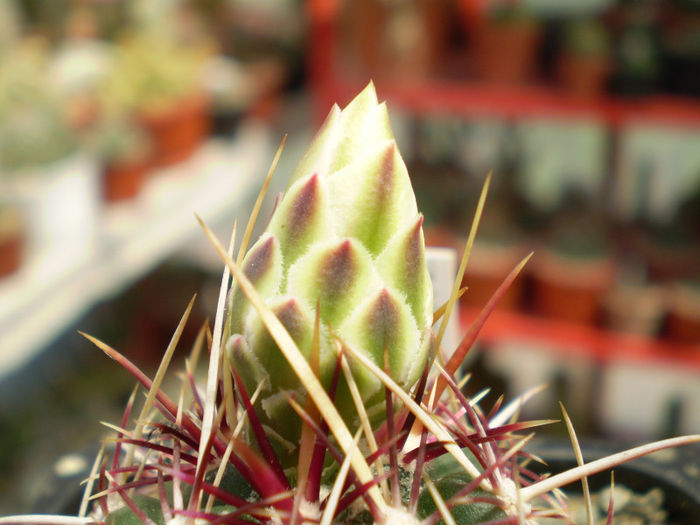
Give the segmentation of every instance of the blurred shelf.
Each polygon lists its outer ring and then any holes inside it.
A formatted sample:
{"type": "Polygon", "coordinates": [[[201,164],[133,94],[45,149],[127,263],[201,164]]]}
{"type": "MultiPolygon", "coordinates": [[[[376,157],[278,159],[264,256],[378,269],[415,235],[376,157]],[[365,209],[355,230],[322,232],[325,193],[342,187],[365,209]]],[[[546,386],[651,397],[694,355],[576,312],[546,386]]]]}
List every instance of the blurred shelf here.
{"type": "Polygon", "coordinates": [[[59,247],[35,248],[28,255],[28,260],[18,273],[0,281],[0,381],[30,361],[71,323],[98,301],[117,293],[197,235],[203,235],[194,216],[195,212],[211,227],[230,219],[230,214],[256,195],[274,151],[269,129],[262,124],[250,122],[242,124],[233,141],[214,140],[206,143],[189,161],[155,172],[140,195],[133,201],[105,206],[96,238],[82,253],[72,253],[59,247]]]}
{"type": "MultiPolygon", "coordinates": [[[[700,345],[682,344],[630,333],[615,332],[599,328],[511,311],[495,309],[481,330],[478,340],[487,344],[515,341],[521,341],[529,345],[540,343],[547,349],[565,355],[583,357],[601,362],[622,362],[686,368],[700,372],[700,345]]],[[[478,314],[480,310],[470,307],[460,307],[460,320],[463,327],[468,327],[478,314]]]]}
{"type": "MultiPolygon", "coordinates": [[[[628,97],[608,95],[586,97],[576,96],[553,84],[494,85],[467,78],[378,78],[374,79],[379,98],[410,116],[424,117],[428,116],[464,118],[494,117],[505,120],[540,119],[595,120],[614,132],[626,127],[645,126],[700,129],[700,101],[693,98],[655,93],[643,96],[628,97]]],[[[519,341],[529,344],[535,343],[563,354],[576,354],[596,361],[647,363],[662,366],[683,367],[700,372],[700,344],[695,346],[575,324],[497,309],[483,327],[479,340],[488,343],[519,341]]],[[[343,106],[365,86],[370,77],[359,78],[344,71],[339,54],[341,33],[338,26],[342,2],[327,3],[313,0],[308,2],[314,46],[310,48],[309,71],[317,105],[317,115],[322,119],[333,102],[343,106]]],[[[460,313],[463,327],[475,318],[479,311],[464,307],[460,313]]],[[[613,138],[613,148],[619,148],[613,138]]]]}
{"type": "MultiPolygon", "coordinates": [[[[600,120],[613,127],[638,123],[664,125],[700,127],[700,104],[696,98],[656,93],[628,97],[605,95],[588,97],[573,95],[555,84],[502,85],[488,84],[469,78],[425,78],[411,76],[407,78],[374,79],[380,98],[417,114],[448,114],[458,116],[494,116],[504,118],[540,117],[563,118],[592,118],[600,120]]],[[[329,107],[337,102],[341,107],[363,88],[370,77],[356,78],[343,71],[337,52],[340,48],[341,33],[339,23],[343,1],[327,2],[309,0],[307,5],[311,26],[311,40],[315,44],[310,48],[308,68],[312,86],[315,90],[319,117],[324,117],[329,107]]]]}
{"type": "MultiPolygon", "coordinates": [[[[627,98],[608,96],[585,98],[570,95],[556,87],[536,86],[496,86],[470,81],[425,80],[418,82],[376,82],[377,91],[380,97],[399,107],[419,115],[450,115],[466,117],[497,117],[505,119],[522,118],[560,118],[593,119],[603,122],[612,127],[617,127],[629,124],[648,124],[689,127],[700,127],[700,103],[694,99],[674,96],[654,95],[635,98],[627,98]]],[[[338,102],[350,100],[364,85],[347,79],[325,78],[323,82],[321,102],[327,108],[331,99],[338,102]]]]}

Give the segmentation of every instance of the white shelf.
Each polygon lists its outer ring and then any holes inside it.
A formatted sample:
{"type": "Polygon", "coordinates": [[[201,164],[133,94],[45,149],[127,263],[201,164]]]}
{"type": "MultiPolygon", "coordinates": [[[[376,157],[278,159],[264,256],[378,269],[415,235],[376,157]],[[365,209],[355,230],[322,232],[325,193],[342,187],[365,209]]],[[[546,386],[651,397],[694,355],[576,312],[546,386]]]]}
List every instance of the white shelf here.
{"type": "Polygon", "coordinates": [[[0,381],[27,363],[73,322],[99,300],[115,294],[202,232],[193,214],[197,213],[211,227],[229,218],[232,211],[248,203],[257,193],[276,147],[267,127],[258,123],[245,123],[232,141],[217,140],[208,142],[187,162],[159,171],[150,179],[139,197],[130,202],[105,206],[95,241],[80,254],[56,247],[30,247],[26,263],[18,273],[0,281],[0,381]]]}

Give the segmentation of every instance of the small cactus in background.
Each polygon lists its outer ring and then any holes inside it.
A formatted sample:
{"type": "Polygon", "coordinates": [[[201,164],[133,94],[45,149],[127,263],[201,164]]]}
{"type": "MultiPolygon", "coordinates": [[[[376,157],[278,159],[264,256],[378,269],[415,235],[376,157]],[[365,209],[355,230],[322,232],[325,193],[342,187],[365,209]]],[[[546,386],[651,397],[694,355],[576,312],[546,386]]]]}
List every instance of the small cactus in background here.
{"type": "Polygon", "coordinates": [[[29,169],[48,164],[62,159],[75,151],[77,144],[77,138],[71,130],[61,101],[52,90],[46,79],[47,74],[46,58],[42,47],[28,44],[22,48],[17,48],[15,52],[0,56],[0,180],[5,176],[18,175],[29,169]]]}
{"type": "MultiPolygon", "coordinates": [[[[371,84],[342,111],[336,105],[293,174],[289,187],[260,240],[254,244],[243,261],[244,272],[308,359],[310,355],[316,309],[320,318],[320,354],[319,379],[327,389],[331,384],[337,359],[333,341],[335,337],[359,349],[383,369],[386,351],[388,372],[403,387],[409,390],[423,371],[429,354],[432,317],[432,289],[426,265],[422,223],[405,165],[392,136],[385,104],[379,104],[371,84]]],[[[283,394],[304,395],[302,386],[241,289],[233,288],[226,323],[226,349],[250,392],[264,381],[260,405],[270,426],[294,441],[301,424],[291,425],[283,415],[290,412],[283,394]]],[[[366,405],[383,404],[384,393],[380,380],[350,359],[353,374],[366,405]]],[[[337,407],[348,423],[358,415],[343,385],[336,394],[337,407]]]]}
{"type": "Polygon", "coordinates": [[[200,91],[201,73],[204,61],[209,55],[209,50],[201,47],[180,45],[165,26],[159,31],[144,29],[119,40],[115,50],[113,62],[99,84],[99,97],[104,111],[109,114],[133,113],[138,114],[156,114],[162,111],[166,111],[200,91]]]}
{"type": "Polygon", "coordinates": [[[481,396],[466,398],[455,376],[486,318],[522,266],[512,270],[446,363],[431,365],[431,325],[452,307],[459,291],[455,289],[447,307],[432,314],[431,285],[426,272],[421,223],[405,168],[393,142],[384,106],[378,104],[371,85],[343,111],[335,107],[296,171],[264,234],[236,264],[205,226],[205,230],[226,264],[211,346],[206,389],[199,388],[193,373],[207,341],[208,326],[203,326],[187,365],[178,403],[160,387],[192,306],[191,302],[153,380],[108,345],[86,336],[134,375],[148,393],[137,415],[134,392],[108,452],[103,450],[95,461],[78,518],[43,516],[0,518],[2,523],[112,524],[323,524],[370,525],[532,523],[543,517],[567,518],[559,487],[643,454],[699,440],[700,436],[676,438],[632,449],[553,476],[539,476],[526,467],[534,458],[522,449],[533,436],[520,433],[547,421],[518,422],[515,416],[533,392],[527,392],[505,405],[501,397],[485,410],[480,406],[481,396]],[[230,270],[236,284],[225,301],[230,270]]]}

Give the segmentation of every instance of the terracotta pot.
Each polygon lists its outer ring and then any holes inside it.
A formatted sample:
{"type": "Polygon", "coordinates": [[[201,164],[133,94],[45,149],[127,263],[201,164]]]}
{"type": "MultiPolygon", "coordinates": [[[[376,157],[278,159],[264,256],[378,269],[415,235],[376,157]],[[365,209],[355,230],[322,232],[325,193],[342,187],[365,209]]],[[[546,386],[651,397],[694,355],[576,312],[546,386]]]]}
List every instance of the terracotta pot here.
{"type": "Polygon", "coordinates": [[[611,67],[610,61],[605,56],[578,56],[570,54],[565,54],[560,57],[557,64],[557,73],[559,82],[566,91],[575,96],[584,97],[594,97],[599,95],[604,92],[611,67]]]}
{"type": "Polygon", "coordinates": [[[504,84],[520,84],[527,83],[535,76],[537,61],[537,56],[541,35],[540,25],[533,21],[522,21],[504,22],[492,21],[487,19],[474,27],[472,46],[472,62],[475,75],[480,79],[493,83],[504,84]]]}
{"type": "Polygon", "coordinates": [[[605,295],[612,286],[614,275],[614,264],[612,258],[603,256],[585,259],[569,257],[550,251],[535,254],[532,266],[532,273],[534,285],[533,296],[533,306],[536,312],[545,316],[585,324],[596,324],[599,320],[605,295]]]}
{"type": "Polygon", "coordinates": [[[149,167],[147,161],[143,160],[141,161],[127,161],[111,163],[106,166],[103,173],[103,198],[108,202],[114,202],[135,197],[139,193],[148,174],[149,167]]]}
{"type": "Polygon", "coordinates": [[[185,160],[191,156],[207,135],[210,127],[210,120],[208,110],[208,102],[205,96],[198,94],[194,94],[163,109],[151,112],[142,112],[141,119],[144,129],[148,132],[152,140],[153,150],[152,164],[156,166],[165,166],[185,160]]]}
{"type": "Polygon", "coordinates": [[[24,244],[24,233],[20,216],[18,212],[10,207],[6,209],[0,209],[0,277],[6,276],[15,272],[21,266],[24,244]]]}
{"type": "Polygon", "coordinates": [[[440,69],[440,61],[444,58],[448,42],[449,4],[446,0],[422,0],[394,3],[377,0],[357,0],[346,4],[345,10],[340,17],[341,49],[345,51],[340,64],[344,71],[362,78],[371,78],[375,80],[408,81],[420,80],[440,69]]]}
{"type": "MultiPolygon", "coordinates": [[[[506,277],[521,260],[525,254],[523,249],[515,244],[477,242],[473,246],[462,283],[469,288],[461,299],[463,304],[478,308],[485,306],[487,302],[506,277]]],[[[526,282],[524,276],[520,275],[511,285],[498,303],[498,308],[513,309],[518,309],[523,303],[526,282]]]]}

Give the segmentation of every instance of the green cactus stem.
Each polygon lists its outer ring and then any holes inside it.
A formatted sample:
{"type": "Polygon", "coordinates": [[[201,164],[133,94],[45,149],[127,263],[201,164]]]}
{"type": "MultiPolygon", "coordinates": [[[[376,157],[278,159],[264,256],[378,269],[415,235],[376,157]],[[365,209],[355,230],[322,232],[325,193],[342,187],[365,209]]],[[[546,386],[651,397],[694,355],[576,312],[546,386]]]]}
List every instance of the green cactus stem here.
{"type": "MultiPolygon", "coordinates": [[[[337,360],[331,333],[353,346],[383,367],[386,350],[390,376],[408,390],[422,373],[431,348],[432,289],[426,265],[422,223],[405,164],[394,141],[385,104],[379,103],[371,83],[343,111],[335,106],[292,175],[289,186],[262,237],[249,250],[243,261],[243,270],[308,359],[310,353],[316,307],[321,318],[321,334],[319,379],[326,388],[330,387],[337,360]]],[[[281,394],[304,395],[297,378],[240,290],[234,287],[229,300],[226,347],[234,367],[244,371],[245,387],[252,392],[261,380],[266,383],[261,403],[268,425],[294,443],[298,440],[299,424],[289,426],[288,406],[281,394]]],[[[351,360],[352,373],[368,406],[384,400],[382,383],[359,364],[351,360]]],[[[352,428],[355,410],[346,388],[341,383],[336,398],[338,410],[352,428]]]]}

